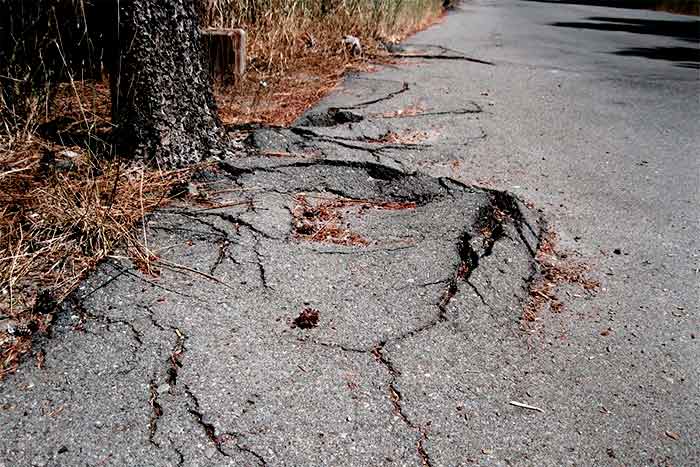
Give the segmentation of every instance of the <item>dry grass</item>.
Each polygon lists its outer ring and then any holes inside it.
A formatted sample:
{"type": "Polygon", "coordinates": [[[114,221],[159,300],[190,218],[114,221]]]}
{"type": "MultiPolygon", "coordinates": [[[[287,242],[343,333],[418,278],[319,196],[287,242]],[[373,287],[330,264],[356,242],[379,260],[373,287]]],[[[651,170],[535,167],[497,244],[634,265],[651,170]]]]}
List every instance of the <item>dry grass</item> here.
{"type": "Polygon", "coordinates": [[[248,71],[244,80],[235,88],[219,86],[215,95],[224,124],[261,123],[279,125],[287,125],[336,87],[347,70],[369,70],[374,63],[390,60],[382,44],[399,40],[440,20],[443,14],[442,1],[430,0],[389,0],[381,2],[365,0],[336,1],[270,0],[266,1],[210,0],[207,4],[204,22],[215,27],[242,27],[247,31],[249,39],[248,56],[248,71]],[[351,54],[341,41],[346,34],[360,38],[364,54],[358,56],[351,54]]]}
{"type": "Polygon", "coordinates": [[[0,332],[0,378],[16,366],[20,354],[27,350],[32,334],[47,330],[54,309],[98,263],[119,247],[125,248],[132,259],[143,271],[150,272],[151,257],[141,230],[135,228],[146,213],[167,202],[172,187],[188,177],[193,169],[175,171],[149,170],[120,161],[98,161],[82,148],[59,147],[37,137],[30,137],[20,140],[3,139],[0,151],[0,183],[4,189],[0,193],[0,315],[3,321],[10,320],[9,329],[0,332]]]}

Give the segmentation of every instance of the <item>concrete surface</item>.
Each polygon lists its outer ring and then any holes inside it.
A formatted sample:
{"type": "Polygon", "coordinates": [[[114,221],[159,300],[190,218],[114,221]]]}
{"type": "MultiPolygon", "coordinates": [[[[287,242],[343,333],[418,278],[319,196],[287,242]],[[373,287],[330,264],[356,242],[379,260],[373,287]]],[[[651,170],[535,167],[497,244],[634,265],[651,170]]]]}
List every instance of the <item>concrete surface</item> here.
{"type": "Polygon", "coordinates": [[[399,53],[421,55],[410,64],[352,78],[290,130],[258,130],[247,142],[268,157],[251,152],[198,181],[227,207],[174,206],[149,219],[149,244],[163,255],[160,278],[146,277],[125,260],[106,263],[65,306],[52,338],[45,341],[45,370],[28,362],[0,387],[0,465],[364,466],[368,465],[455,466],[480,465],[677,466],[699,465],[700,357],[698,350],[700,162],[697,19],[654,12],[565,4],[497,0],[466,3],[441,24],[412,38],[399,53]],[[541,269],[533,256],[545,226],[538,212],[525,205],[540,207],[570,259],[587,264],[602,286],[592,294],[571,283],[557,287],[563,311],[543,310],[533,324],[520,321],[541,269]],[[314,205],[332,199],[341,235],[355,234],[350,244],[334,244],[294,233],[304,218],[299,193],[314,205]],[[305,330],[292,322],[305,307],[319,310],[319,325],[305,330]],[[502,191],[514,192],[527,202],[517,202],[502,191]],[[511,401],[538,407],[541,411],[511,405],[511,401]]]}

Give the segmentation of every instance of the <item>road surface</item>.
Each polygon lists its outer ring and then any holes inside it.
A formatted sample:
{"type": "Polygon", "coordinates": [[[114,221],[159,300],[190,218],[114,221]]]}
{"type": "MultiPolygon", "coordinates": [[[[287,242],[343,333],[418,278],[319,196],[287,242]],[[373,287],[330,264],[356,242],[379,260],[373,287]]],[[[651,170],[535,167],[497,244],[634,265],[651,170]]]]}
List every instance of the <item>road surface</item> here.
{"type": "Polygon", "coordinates": [[[149,218],[149,243],[163,257],[161,277],[144,276],[127,261],[109,261],[69,300],[52,337],[44,342],[45,369],[28,362],[0,388],[0,465],[367,466],[687,466],[700,464],[700,362],[698,317],[700,266],[700,133],[698,23],[694,18],[651,12],[568,3],[488,0],[466,2],[438,25],[411,38],[399,53],[422,57],[372,73],[355,76],[290,129],[261,130],[247,142],[268,155],[233,158],[224,165],[227,176],[212,174],[199,187],[218,187],[219,209],[175,205],[149,218]],[[578,279],[547,289],[546,269],[533,253],[548,253],[543,228],[555,231],[560,264],[588,266],[578,279]],[[535,322],[522,322],[522,315],[537,294],[558,296],[537,312],[535,322]],[[596,290],[587,290],[588,278],[601,282],[596,290]],[[503,192],[518,194],[522,204],[503,192]]]}

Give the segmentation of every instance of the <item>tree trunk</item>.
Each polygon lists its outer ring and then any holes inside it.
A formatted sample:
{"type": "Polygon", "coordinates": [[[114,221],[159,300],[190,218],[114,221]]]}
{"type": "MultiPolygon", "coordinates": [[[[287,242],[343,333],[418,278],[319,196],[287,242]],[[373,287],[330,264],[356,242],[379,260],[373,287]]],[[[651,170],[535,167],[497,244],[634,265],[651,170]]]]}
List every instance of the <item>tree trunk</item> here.
{"type": "Polygon", "coordinates": [[[198,162],[217,149],[219,141],[219,124],[215,108],[208,69],[204,62],[201,48],[199,17],[194,0],[121,0],[119,8],[118,55],[107,62],[112,89],[112,116],[116,129],[116,141],[125,149],[136,156],[167,168],[181,167],[198,162]]]}

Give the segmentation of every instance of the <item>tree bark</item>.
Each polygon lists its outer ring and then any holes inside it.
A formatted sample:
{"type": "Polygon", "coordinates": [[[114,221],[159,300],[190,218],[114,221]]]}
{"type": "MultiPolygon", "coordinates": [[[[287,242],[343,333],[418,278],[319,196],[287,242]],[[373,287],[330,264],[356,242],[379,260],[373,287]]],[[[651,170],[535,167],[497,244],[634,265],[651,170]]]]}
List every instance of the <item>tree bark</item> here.
{"type": "Polygon", "coordinates": [[[117,143],[135,157],[157,163],[161,167],[173,168],[186,166],[200,161],[218,149],[220,128],[215,108],[209,73],[201,50],[199,17],[196,7],[196,0],[122,0],[119,4],[119,27],[116,39],[118,53],[107,64],[112,90],[112,117],[117,143]]]}

